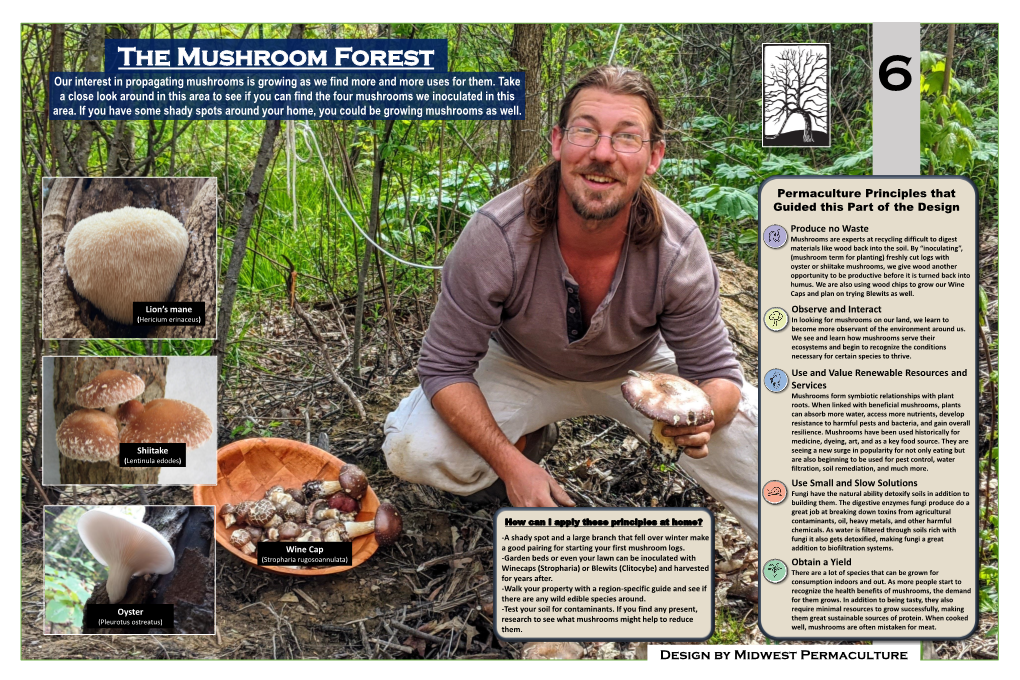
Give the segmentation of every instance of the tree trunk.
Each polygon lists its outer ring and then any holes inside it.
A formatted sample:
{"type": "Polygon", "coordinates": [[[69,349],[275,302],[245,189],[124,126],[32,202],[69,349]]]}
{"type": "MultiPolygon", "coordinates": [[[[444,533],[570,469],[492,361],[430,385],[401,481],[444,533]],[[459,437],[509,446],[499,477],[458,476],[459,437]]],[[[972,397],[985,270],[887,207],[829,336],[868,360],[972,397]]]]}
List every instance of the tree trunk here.
{"type": "MultiPolygon", "coordinates": [[[[28,426],[29,405],[32,394],[33,377],[38,360],[35,333],[38,314],[38,251],[35,236],[36,232],[30,194],[28,187],[29,178],[28,174],[23,174],[21,192],[22,205],[21,216],[21,280],[20,297],[22,314],[20,332],[20,379],[21,411],[20,430],[22,442],[27,442],[29,433],[28,426]]],[[[37,477],[41,477],[37,458],[33,455],[31,466],[37,477]]],[[[34,492],[34,486],[29,480],[27,498],[32,499],[34,492]]]]}
{"type": "Polygon", "coordinates": [[[237,290],[238,280],[247,249],[247,244],[267,169],[281,125],[280,120],[267,120],[264,130],[262,140],[248,188],[245,194],[245,200],[235,233],[228,268],[224,279],[220,305],[220,314],[217,324],[217,338],[214,351],[218,356],[218,370],[222,368],[222,356],[226,349],[229,336],[232,312],[237,290]]]}
{"type": "MultiPolygon", "coordinates": [[[[955,39],[955,24],[949,24],[948,28],[947,45],[947,50],[945,58],[945,67],[941,95],[948,98],[952,77],[952,67],[954,55],[955,39]]],[[[929,175],[934,175],[935,171],[935,163],[934,160],[929,163],[928,172],[929,175]]],[[[933,146],[933,155],[937,158],[938,150],[938,141],[933,146]]],[[[945,121],[941,116],[939,122],[940,127],[945,125],[945,121]]]]}
{"type": "MultiPolygon", "coordinates": [[[[65,176],[73,176],[75,172],[69,158],[69,150],[64,135],[65,121],[55,119],[50,121],[50,134],[52,150],[56,163],[52,164],[52,172],[65,176]]],[[[64,52],[65,46],[65,27],[61,24],[51,24],[51,39],[50,72],[63,72],[65,68],[64,52]]],[[[47,98],[48,103],[49,81],[47,78],[46,84],[47,98]]]]}
{"type": "Polygon", "coordinates": [[[525,70],[525,87],[524,120],[511,120],[510,156],[511,184],[516,184],[532,169],[540,163],[543,140],[541,132],[541,67],[543,39],[546,27],[540,24],[514,24],[510,54],[517,62],[521,70],[525,70]]]}
{"type": "MultiPolygon", "coordinates": [[[[364,298],[370,261],[375,247],[366,241],[358,279],[352,355],[352,364],[355,380],[360,381],[362,333],[364,310],[364,298]]],[[[379,205],[381,193],[381,185],[385,161],[382,155],[382,149],[388,143],[394,122],[393,120],[386,120],[384,127],[383,139],[377,143],[375,148],[369,226],[369,237],[373,240],[377,240],[379,221],[379,205]]]]}
{"type": "MultiPolygon", "coordinates": [[[[247,248],[247,243],[266,172],[281,126],[281,120],[268,120],[266,124],[249,185],[233,241],[231,255],[223,285],[220,302],[220,313],[217,325],[217,339],[213,350],[218,356],[218,370],[222,368],[222,357],[228,343],[232,312],[237,290],[238,280],[247,248]]],[[[304,24],[293,24],[288,39],[300,39],[304,32],[304,24]]]]}
{"type": "MultiPolygon", "coordinates": [[[[71,150],[72,159],[74,164],[73,173],[82,176],[88,176],[88,161],[94,133],[99,124],[93,121],[79,121],[80,128],[71,150]]],[[[86,72],[95,72],[101,70],[105,47],[106,24],[90,24],[88,28],[88,33],[86,41],[86,57],[82,69],[86,72]]]]}
{"type": "Polygon", "coordinates": [[[205,326],[161,326],[154,336],[162,338],[210,338],[216,326],[216,286],[217,266],[216,261],[217,183],[215,178],[208,178],[201,186],[191,203],[182,222],[189,235],[189,247],[185,262],[175,283],[173,300],[182,302],[205,301],[205,326]]]}
{"type": "Polygon", "coordinates": [[[214,328],[216,267],[213,251],[216,231],[215,208],[215,180],[203,178],[59,178],[54,181],[43,214],[43,282],[44,290],[43,333],[46,338],[175,337],[212,337],[214,328]],[[162,209],[175,217],[188,229],[190,241],[184,264],[168,301],[205,301],[207,322],[204,326],[135,326],[121,324],[106,318],[101,311],[75,291],[64,264],[64,245],[69,231],[85,217],[127,206],[162,209]]]}
{"type": "Polygon", "coordinates": [[[741,50],[743,39],[740,25],[734,24],[731,31],[730,42],[730,48],[728,58],[727,91],[725,115],[739,117],[739,109],[741,100],[738,94],[738,83],[741,82],[737,77],[738,64],[741,56],[741,50]]]}
{"type": "MultiPolygon", "coordinates": [[[[170,629],[150,629],[148,633],[199,634],[214,634],[214,568],[212,559],[214,524],[213,508],[206,506],[151,506],[146,508],[144,522],[160,533],[175,550],[175,569],[168,574],[151,577],[138,576],[132,579],[125,596],[119,604],[174,604],[174,627],[170,629]]],[[[95,585],[86,605],[109,603],[104,581],[95,585]]],[[[98,629],[82,628],[82,634],[106,634],[127,632],[121,629],[102,628],[98,629]]]]}
{"type": "MultiPolygon", "coordinates": [[[[166,383],[166,371],[169,359],[150,357],[54,357],[52,394],[53,398],[54,424],[59,425],[68,414],[79,408],[75,401],[75,392],[104,370],[119,369],[139,376],[146,382],[146,389],[138,400],[147,402],[164,396],[166,383]]],[[[111,462],[90,462],[68,458],[60,453],[60,484],[157,484],[160,468],[122,468],[111,462]]]]}
{"type": "Polygon", "coordinates": [[[815,141],[813,139],[812,121],[809,114],[803,110],[799,110],[799,112],[803,118],[804,122],[804,127],[802,141],[806,143],[815,141]]]}

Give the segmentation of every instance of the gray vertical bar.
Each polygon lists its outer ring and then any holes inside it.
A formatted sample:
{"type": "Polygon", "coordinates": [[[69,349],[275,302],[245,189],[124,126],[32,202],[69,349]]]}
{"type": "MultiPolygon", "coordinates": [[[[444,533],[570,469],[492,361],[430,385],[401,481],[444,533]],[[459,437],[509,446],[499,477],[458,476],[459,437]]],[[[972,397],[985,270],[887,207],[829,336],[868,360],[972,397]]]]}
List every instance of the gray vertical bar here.
{"type": "MultiPolygon", "coordinates": [[[[920,24],[909,22],[873,23],[873,175],[919,175],[920,151],[919,127],[920,104],[919,86],[920,64],[920,24]],[[892,55],[900,55],[910,59],[909,64],[902,60],[891,61],[888,67],[904,69],[912,75],[910,85],[901,91],[888,90],[880,81],[881,64],[892,55]]],[[[902,75],[893,75],[888,80],[895,85],[902,82],[902,75]]]]}
{"type": "MultiPolygon", "coordinates": [[[[920,58],[920,23],[873,23],[873,175],[914,175],[920,172],[920,96],[919,92],[920,58]],[[910,86],[898,92],[886,89],[879,79],[882,62],[891,55],[901,55],[910,58],[909,65],[899,60],[889,66],[906,69],[911,75],[910,86]]],[[[872,645],[903,644],[910,641],[880,641],[873,641],[872,645]]],[[[897,75],[889,79],[899,84],[901,77],[897,75]]]]}

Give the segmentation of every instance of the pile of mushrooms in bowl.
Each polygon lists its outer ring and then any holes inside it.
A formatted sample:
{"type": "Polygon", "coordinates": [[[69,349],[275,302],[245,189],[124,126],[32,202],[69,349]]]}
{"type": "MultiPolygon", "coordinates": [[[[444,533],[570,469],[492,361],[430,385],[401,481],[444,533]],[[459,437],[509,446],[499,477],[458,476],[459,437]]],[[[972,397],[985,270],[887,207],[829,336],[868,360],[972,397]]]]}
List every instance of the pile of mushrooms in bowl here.
{"type": "Polygon", "coordinates": [[[396,539],[401,529],[400,513],[391,505],[380,502],[371,486],[357,468],[314,446],[298,441],[275,438],[254,438],[236,441],[221,448],[217,455],[217,484],[194,486],[194,503],[216,506],[215,538],[222,547],[240,559],[262,570],[285,575],[321,576],[354,568],[370,558],[380,546],[396,539]],[[257,543],[264,540],[350,541],[352,545],[352,565],[319,568],[259,566],[256,559],[257,543]],[[234,536],[240,528],[248,534],[248,541],[242,543],[243,535],[234,536]]]}

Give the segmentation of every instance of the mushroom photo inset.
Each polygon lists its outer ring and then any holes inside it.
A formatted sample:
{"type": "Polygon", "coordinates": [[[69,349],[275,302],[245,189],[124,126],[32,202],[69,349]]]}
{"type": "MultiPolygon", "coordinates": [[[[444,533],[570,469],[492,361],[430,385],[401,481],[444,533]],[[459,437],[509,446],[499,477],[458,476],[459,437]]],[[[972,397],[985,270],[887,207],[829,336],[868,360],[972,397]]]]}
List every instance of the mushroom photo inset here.
{"type": "Polygon", "coordinates": [[[113,634],[138,632],[112,628],[93,629],[85,625],[85,607],[91,605],[173,605],[173,628],[151,628],[147,633],[212,634],[215,630],[215,575],[213,530],[214,510],[211,506],[45,506],[44,511],[44,596],[46,601],[44,631],[48,634],[113,634]]]}
{"type": "Polygon", "coordinates": [[[192,484],[213,482],[216,472],[214,426],[216,411],[215,357],[44,357],[43,365],[43,484],[192,484]],[[161,449],[163,458],[135,457],[152,467],[135,467],[121,457],[121,444],[137,444],[136,452],[161,449]]]}
{"type": "Polygon", "coordinates": [[[43,336],[47,338],[211,338],[215,337],[216,266],[216,180],[211,178],[44,178],[43,183],[43,336]],[[135,303],[204,303],[203,325],[133,325],[135,303]]]}

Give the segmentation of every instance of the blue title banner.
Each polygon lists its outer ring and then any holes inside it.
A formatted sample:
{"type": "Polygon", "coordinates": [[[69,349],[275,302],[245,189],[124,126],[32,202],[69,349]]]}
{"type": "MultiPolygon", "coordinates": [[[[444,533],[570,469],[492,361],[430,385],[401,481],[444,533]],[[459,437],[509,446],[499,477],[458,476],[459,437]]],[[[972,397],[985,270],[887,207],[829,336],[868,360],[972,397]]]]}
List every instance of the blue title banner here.
{"type": "Polygon", "coordinates": [[[310,71],[402,71],[447,72],[447,39],[357,39],[343,40],[315,39],[201,39],[185,40],[155,39],[145,40],[111,39],[105,41],[105,73],[128,74],[139,71],[310,71]]]}
{"type": "Polygon", "coordinates": [[[105,41],[105,72],[50,73],[50,119],[67,120],[255,120],[282,119],[323,120],[472,120],[522,120],[524,116],[524,72],[448,72],[446,39],[366,40],[277,39],[269,40],[159,40],[109,40],[105,41]]]}

